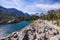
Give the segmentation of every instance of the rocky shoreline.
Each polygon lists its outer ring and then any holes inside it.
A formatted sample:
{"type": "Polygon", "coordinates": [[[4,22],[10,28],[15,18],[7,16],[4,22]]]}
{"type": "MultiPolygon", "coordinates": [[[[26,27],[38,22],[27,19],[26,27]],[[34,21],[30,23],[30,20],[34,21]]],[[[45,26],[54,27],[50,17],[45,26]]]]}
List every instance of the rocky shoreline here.
{"type": "Polygon", "coordinates": [[[0,25],[9,24],[13,23],[17,23],[21,21],[18,20],[10,20],[6,21],[0,21],[0,25]]]}
{"type": "Polygon", "coordinates": [[[0,40],[60,40],[60,27],[52,25],[52,24],[47,21],[38,19],[38,20],[34,22],[26,27],[20,30],[21,31],[14,32],[6,37],[2,38],[0,38],[0,40]]]}

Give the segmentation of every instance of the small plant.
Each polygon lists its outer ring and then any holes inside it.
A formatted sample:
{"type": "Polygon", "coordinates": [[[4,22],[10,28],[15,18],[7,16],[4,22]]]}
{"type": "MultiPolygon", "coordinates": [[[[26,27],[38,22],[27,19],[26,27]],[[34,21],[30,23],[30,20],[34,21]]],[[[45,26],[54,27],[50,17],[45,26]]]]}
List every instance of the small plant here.
{"type": "Polygon", "coordinates": [[[59,20],[57,18],[56,23],[59,27],[59,20]]]}

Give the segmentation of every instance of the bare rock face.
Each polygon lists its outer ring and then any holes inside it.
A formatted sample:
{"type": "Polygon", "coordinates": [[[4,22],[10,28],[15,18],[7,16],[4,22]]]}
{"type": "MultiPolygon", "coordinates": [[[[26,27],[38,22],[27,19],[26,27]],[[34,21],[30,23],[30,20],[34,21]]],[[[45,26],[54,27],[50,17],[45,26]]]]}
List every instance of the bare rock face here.
{"type": "Polygon", "coordinates": [[[41,20],[37,20],[37,21],[33,23],[28,26],[17,32],[15,32],[9,35],[8,37],[2,38],[0,40],[60,40],[60,30],[59,32],[60,29],[57,29],[52,26],[46,22],[45,24],[45,22],[41,20]]]}

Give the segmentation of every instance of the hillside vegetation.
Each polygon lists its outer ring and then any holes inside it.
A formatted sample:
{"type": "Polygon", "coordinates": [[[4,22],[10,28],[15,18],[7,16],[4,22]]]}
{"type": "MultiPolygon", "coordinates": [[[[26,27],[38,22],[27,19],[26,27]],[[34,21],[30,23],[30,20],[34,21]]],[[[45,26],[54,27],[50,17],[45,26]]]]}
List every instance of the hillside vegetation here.
{"type": "Polygon", "coordinates": [[[59,25],[60,23],[60,9],[58,10],[51,10],[49,11],[45,14],[42,13],[40,17],[40,18],[44,20],[48,20],[54,22],[52,21],[56,21],[56,24],[59,25]]]}

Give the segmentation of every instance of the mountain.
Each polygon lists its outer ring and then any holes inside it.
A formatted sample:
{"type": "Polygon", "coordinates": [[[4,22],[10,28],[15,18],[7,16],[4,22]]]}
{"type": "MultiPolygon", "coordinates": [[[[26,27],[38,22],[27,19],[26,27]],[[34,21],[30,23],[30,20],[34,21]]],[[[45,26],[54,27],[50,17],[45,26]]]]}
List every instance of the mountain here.
{"type": "Polygon", "coordinates": [[[5,8],[1,6],[0,7],[0,14],[6,14],[4,15],[10,14],[14,16],[20,16],[18,17],[23,16],[27,16],[30,15],[26,13],[26,14],[21,11],[18,10],[14,8],[5,8]]]}
{"type": "Polygon", "coordinates": [[[25,13],[25,16],[31,16],[27,13],[25,13]]]}
{"type": "Polygon", "coordinates": [[[0,10],[6,10],[6,8],[5,8],[1,6],[0,5],[0,10]]]}
{"type": "Polygon", "coordinates": [[[13,8],[8,8],[10,9],[7,9],[9,13],[13,14],[11,15],[20,16],[25,16],[25,14],[23,12],[13,8]]]}
{"type": "Polygon", "coordinates": [[[35,20],[39,18],[40,17],[34,16],[32,16],[27,13],[25,13],[14,8],[5,8],[1,6],[0,7],[0,24],[13,23],[25,20],[35,20]]]}
{"type": "Polygon", "coordinates": [[[6,15],[8,13],[7,9],[1,6],[0,7],[0,15],[6,15]]]}

